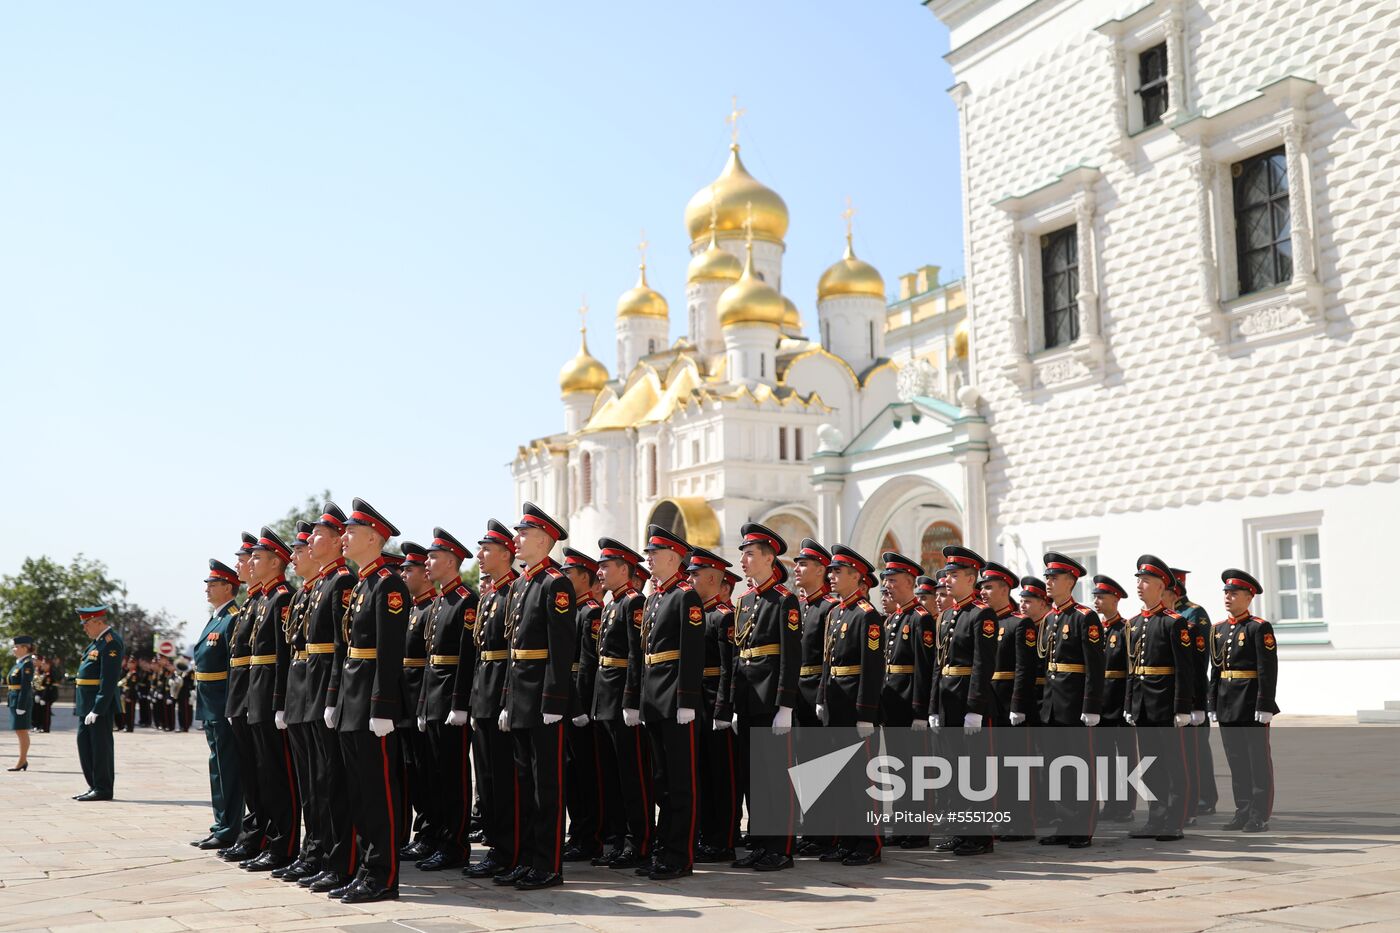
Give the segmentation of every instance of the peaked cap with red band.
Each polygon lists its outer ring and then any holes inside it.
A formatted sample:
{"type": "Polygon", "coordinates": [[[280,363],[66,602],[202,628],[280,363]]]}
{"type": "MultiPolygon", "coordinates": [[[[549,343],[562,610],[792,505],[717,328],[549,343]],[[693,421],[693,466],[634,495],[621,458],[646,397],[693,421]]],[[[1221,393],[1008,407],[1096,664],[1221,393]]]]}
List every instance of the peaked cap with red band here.
{"type": "Polygon", "coordinates": [[[648,528],[647,535],[648,539],[643,551],[670,550],[684,557],[691,549],[688,543],[678,535],[659,525],[651,524],[648,528]]]}
{"type": "Polygon", "coordinates": [[[766,544],[773,549],[775,555],[781,556],[787,549],[786,543],[778,534],[762,524],[750,522],[742,524],[741,529],[742,540],[739,547],[741,551],[748,546],[761,543],[766,544]]]}
{"type": "Polygon", "coordinates": [[[396,570],[405,563],[405,559],[404,555],[390,552],[386,550],[381,552],[380,557],[384,564],[391,569],[396,570]]]}
{"type": "Polygon", "coordinates": [[[243,556],[251,554],[252,549],[258,540],[256,536],[246,532],[241,532],[241,544],[236,553],[243,556]]]}
{"type": "Polygon", "coordinates": [[[986,562],[980,555],[970,549],[955,545],[949,545],[942,548],[942,554],[946,562],[944,570],[953,570],[970,568],[980,573],[986,562]]]}
{"type": "Polygon", "coordinates": [[[400,543],[400,548],[403,554],[403,563],[421,566],[426,565],[428,549],[414,542],[405,540],[400,543]]]}
{"type": "Polygon", "coordinates": [[[642,556],[629,547],[615,539],[604,537],[598,539],[599,557],[599,562],[607,560],[620,560],[634,567],[642,563],[642,556]]]}
{"type": "Polygon", "coordinates": [[[1175,579],[1165,561],[1155,555],[1145,554],[1139,557],[1136,562],[1137,570],[1133,576],[1140,577],[1154,577],[1160,579],[1170,588],[1175,587],[1175,579]]]}
{"type": "Polygon", "coordinates": [[[327,501],[324,506],[322,515],[311,524],[315,526],[326,526],[341,535],[345,530],[347,521],[345,513],[332,501],[327,501]]]}
{"type": "Polygon", "coordinates": [[[798,552],[793,560],[812,560],[818,562],[824,567],[828,567],[833,559],[833,555],[819,543],[810,538],[804,538],[800,543],[798,552]]]}
{"type": "Polygon", "coordinates": [[[514,538],[509,528],[502,523],[494,519],[489,519],[487,523],[487,529],[482,538],[478,540],[477,545],[497,544],[507,548],[513,554],[515,550],[514,538]]]}
{"type": "Polygon", "coordinates": [[[398,529],[366,501],[356,497],[352,502],[352,511],[345,525],[363,525],[369,527],[386,539],[397,537],[400,533],[398,529]]]}
{"type": "Polygon", "coordinates": [[[689,573],[709,568],[719,569],[725,571],[733,565],[707,549],[692,546],[685,571],[689,573]]]}
{"type": "Polygon", "coordinates": [[[1047,577],[1057,574],[1067,573],[1078,579],[1087,575],[1087,570],[1079,561],[1058,552],[1047,552],[1043,557],[1045,569],[1044,573],[1047,577]]]}
{"type": "Polygon", "coordinates": [[[203,582],[210,583],[218,582],[229,584],[237,588],[239,584],[237,573],[225,564],[215,559],[210,559],[208,563],[209,573],[203,582]]]}
{"type": "Polygon", "coordinates": [[[296,522],[296,532],[295,539],[292,543],[291,547],[303,546],[307,546],[313,527],[311,523],[305,520],[296,522]]]}
{"type": "Polygon", "coordinates": [[[724,574],[724,583],[732,589],[735,586],[742,581],[742,577],[731,570],[726,570],[724,574]]]}
{"type": "Polygon", "coordinates": [[[434,526],[433,533],[433,540],[427,551],[445,551],[454,555],[459,561],[467,558],[469,551],[461,542],[443,528],[434,526]]]}
{"type": "Polygon", "coordinates": [[[1262,592],[1262,588],[1257,579],[1244,570],[1232,568],[1224,571],[1221,576],[1225,591],[1236,590],[1243,590],[1259,596],[1262,592]]]}
{"type": "Polygon", "coordinates": [[[867,559],[851,548],[842,544],[835,544],[831,550],[831,564],[848,566],[856,569],[863,579],[868,581],[874,570],[874,565],[867,559]]]}
{"type": "Polygon", "coordinates": [[[1175,581],[1173,588],[1179,596],[1185,597],[1186,587],[1186,576],[1192,571],[1173,567],[1169,569],[1173,576],[1175,581]]]}
{"type": "Polygon", "coordinates": [[[1020,579],[1020,597],[1033,597],[1048,601],[1048,593],[1044,581],[1040,578],[1033,576],[1025,576],[1020,579]]]}
{"type": "Polygon", "coordinates": [[[1013,571],[1001,564],[989,561],[985,565],[982,571],[981,578],[977,581],[979,586],[991,582],[1003,582],[1010,588],[1016,587],[1019,583],[1019,578],[1013,571]]]}
{"type": "Polygon", "coordinates": [[[263,550],[273,553],[285,562],[290,562],[291,553],[289,548],[271,528],[265,526],[261,528],[257,541],[250,550],[263,550]]]}
{"type": "Polygon", "coordinates": [[[1093,578],[1094,588],[1093,590],[1095,594],[1103,594],[1115,596],[1121,599],[1127,597],[1127,591],[1113,579],[1105,575],[1095,575],[1093,578]]]}
{"type": "Polygon", "coordinates": [[[598,562],[590,556],[580,551],[567,546],[563,551],[564,560],[561,565],[566,568],[575,568],[584,570],[591,574],[597,573],[598,562]]]}
{"type": "Polygon", "coordinates": [[[565,540],[568,536],[565,528],[536,505],[528,501],[524,503],[522,518],[514,527],[518,530],[533,528],[544,530],[555,541],[565,540]]]}
{"type": "Polygon", "coordinates": [[[927,576],[919,576],[916,580],[915,593],[921,596],[930,595],[936,595],[938,583],[933,577],[927,576]]]}
{"type": "Polygon", "coordinates": [[[916,578],[923,575],[923,569],[917,561],[893,551],[882,552],[881,560],[884,566],[879,576],[884,577],[899,573],[908,574],[916,578]]]}
{"type": "Polygon", "coordinates": [[[105,618],[109,608],[105,605],[98,605],[87,607],[79,607],[75,610],[79,616],[81,622],[97,621],[105,618]]]}

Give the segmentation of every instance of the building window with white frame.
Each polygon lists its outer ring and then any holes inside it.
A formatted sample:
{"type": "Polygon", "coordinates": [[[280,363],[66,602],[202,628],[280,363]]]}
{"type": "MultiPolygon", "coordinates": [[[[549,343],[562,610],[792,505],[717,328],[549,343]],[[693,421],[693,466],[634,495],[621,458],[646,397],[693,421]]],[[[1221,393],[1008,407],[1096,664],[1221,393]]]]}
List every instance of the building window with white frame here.
{"type": "Polygon", "coordinates": [[[788,460],[788,429],[784,426],[778,427],[778,460],[783,461],[788,460]]]}
{"type": "Polygon", "coordinates": [[[1271,579],[1274,598],[1274,622],[1282,624],[1317,625],[1324,624],[1319,533],[1315,530],[1301,530],[1270,535],[1266,540],[1268,557],[1271,562],[1271,579]]]}
{"type": "Polygon", "coordinates": [[[1138,58],[1138,86],[1135,92],[1140,100],[1142,127],[1146,128],[1160,124],[1169,105],[1168,70],[1168,53],[1166,41],[1139,52],[1138,58]]]}
{"type": "Polygon", "coordinates": [[[1292,237],[1287,164],[1284,147],[1279,147],[1233,164],[1231,168],[1239,282],[1239,294],[1244,295],[1287,283],[1292,275],[1292,237]]]}
{"type": "Polygon", "coordinates": [[[1077,230],[1074,225],[1040,236],[1041,286],[1044,348],[1049,349],[1070,344],[1079,337],[1077,297],[1079,291],[1077,230]]]}

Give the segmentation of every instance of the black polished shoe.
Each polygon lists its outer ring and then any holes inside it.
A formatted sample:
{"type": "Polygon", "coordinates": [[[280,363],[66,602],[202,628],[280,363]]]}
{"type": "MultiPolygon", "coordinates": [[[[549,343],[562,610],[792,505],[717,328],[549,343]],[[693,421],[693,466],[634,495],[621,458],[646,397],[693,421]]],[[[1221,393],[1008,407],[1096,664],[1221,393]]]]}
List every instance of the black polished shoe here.
{"type": "Polygon", "coordinates": [[[1092,846],[1092,836],[1079,836],[1077,837],[1072,837],[1068,844],[1069,849],[1082,849],[1092,846]]]}
{"type": "Polygon", "coordinates": [[[852,855],[851,850],[843,848],[839,846],[826,852],[819,856],[819,862],[842,862],[848,857],[852,855]]]}
{"type": "Polygon", "coordinates": [[[321,870],[316,873],[304,876],[295,882],[300,886],[306,888],[310,888],[316,882],[329,875],[334,875],[334,873],[325,870],[321,870]]]}
{"type": "Polygon", "coordinates": [[[636,875],[644,877],[650,874],[658,863],[654,856],[643,864],[636,866],[633,870],[636,875]]]}
{"type": "Polygon", "coordinates": [[[651,880],[672,880],[693,875],[692,867],[670,866],[659,863],[646,876],[651,880]]]}
{"type": "Polygon", "coordinates": [[[217,852],[216,857],[229,862],[241,862],[255,857],[259,854],[255,849],[236,843],[235,845],[217,852]]]}
{"type": "Polygon", "coordinates": [[[1248,833],[1260,833],[1269,831],[1269,823],[1266,821],[1262,821],[1255,819],[1251,819],[1243,828],[1243,832],[1248,833]]]}
{"type": "Polygon", "coordinates": [[[519,890],[535,890],[562,885],[564,880],[563,874],[547,872],[532,869],[515,883],[515,887],[519,890]]]}
{"type": "Polygon", "coordinates": [[[997,837],[998,841],[1005,842],[1018,842],[1029,841],[1035,838],[1033,835],[1025,834],[1015,834],[1011,835],[1002,835],[997,837]]]}
{"type": "Polygon", "coordinates": [[[340,899],[343,904],[366,903],[384,900],[394,900],[399,898],[399,890],[397,885],[391,886],[385,886],[367,878],[357,883],[345,894],[340,899]]]}
{"type": "Polygon", "coordinates": [[[624,852],[623,847],[617,847],[603,852],[590,860],[590,864],[595,867],[608,867],[611,861],[622,856],[624,852]]]}
{"type": "Polygon", "coordinates": [[[1054,834],[1040,838],[1038,841],[1040,845],[1068,845],[1074,837],[1058,834],[1054,834]]]}
{"type": "Polygon", "coordinates": [[[753,864],[754,870],[766,872],[782,870],[792,868],[794,864],[793,859],[789,856],[782,855],[776,852],[766,852],[760,859],[753,864]]]}
{"type": "Polygon", "coordinates": [[[110,793],[100,793],[93,791],[77,797],[75,799],[81,802],[102,801],[111,801],[114,796],[110,793]]]}
{"type": "Polygon", "coordinates": [[[511,886],[528,875],[531,870],[528,865],[520,865],[509,871],[497,874],[492,877],[493,884],[505,886],[511,886]]]}
{"type": "Polygon", "coordinates": [[[88,795],[94,793],[93,788],[88,788],[87,790],[71,796],[71,799],[76,800],[88,795]]]}
{"type": "Polygon", "coordinates": [[[252,872],[270,872],[290,864],[290,857],[280,856],[265,852],[257,858],[239,865],[243,869],[252,872]]]}
{"type": "Polygon", "coordinates": [[[310,879],[306,885],[309,890],[318,893],[327,893],[342,887],[346,887],[354,881],[332,871],[325,871],[310,879]]]}
{"type": "Polygon", "coordinates": [[[211,836],[197,844],[201,850],[226,850],[235,844],[237,840],[224,840],[211,836]]]}
{"type": "Polygon", "coordinates": [[[301,877],[303,872],[310,867],[298,857],[290,863],[279,868],[275,869],[270,872],[270,876],[275,879],[282,880],[290,873],[295,873],[297,878],[301,877]]]}
{"type": "Polygon", "coordinates": [[[564,850],[562,856],[562,862],[590,862],[599,855],[599,852],[594,850],[587,850],[577,845],[569,844],[564,850]]]}
{"type": "Polygon", "coordinates": [[[436,849],[423,840],[416,840],[400,848],[399,854],[401,861],[408,861],[415,862],[426,858],[433,854],[436,849]]]}
{"type": "Polygon", "coordinates": [[[1249,821],[1246,817],[1237,815],[1231,820],[1220,828],[1226,831],[1238,831],[1243,830],[1249,821]]]}
{"type": "Polygon", "coordinates": [[[738,868],[752,868],[765,854],[765,850],[758,848],[753,848],[746,856],[736,859],[731,863],[731,867],[738,868]]]}
{"type": "Polygon", "coordinates": [[[285,872],[280,876],[280,880],[293,883],[298,883],[304,879],[313,878],[321,873],[322,869],[317,865],[311,862],[306,861],[302,861],[299,868],[294,865],[295,871],[289,870],[285,872]]]}
{"type": "Polygon", "coordinates": [[[416,863],[417,868],[424,871],[438,871],[461,867],[466,861],[460,853],[454,853],[446,851],[439,851],[416,863]]]}
{"type": "Polygon", "coordinates": [[[1171,841],[1178,841],[1184,839],[1184,833],[1179,831],[1177,832],[1163,832],[1155,837],[1156,841],[1168,842],[1171,841]]]}
{"type": "Polygon", "coordinates": [[[215,837],[211,833],[203,837],[189,842],[190,846],[198,848],[215,837]]]}
{"type": "Polygon", "coordinates": [[[507,870],[507,866],[495,859],[490,853],[477,862],[462,869],[462,873],[464,877],[481,879],[488,878],[507,870]]]}
{"type": "Polygon", "coordinates": [[[991,838],[985,837],[968,837],[953,851],[956,856],[975,856],[989,854],[993,851],[993,842],[991,838]]]}
{"type": "Polygon", "coordinates": [[[913,850],[927,848],[930,843],[930,838],[926,836],[906,836],[899,843],[899,848],[907,850],[913,850]]]}
{"type": "Polygon", "coordinates": [[[881,854],[874,852],[852,852],[840,861],[843,866],[864,866],[876,864],[881,861],[881,854]]]}
{"type": "Polygon", "coordinates": [[[345,880],[344,884],[326,892],[329,898],[338,900],[342,898],[357,887],[360,883],[360,879],[356,877],[345,880]]]}
{"type": "MultiPolygon", "coordinates": [[[[938,852],[954,852],[962,843],[962,838],[954,836],[943,840],[933,846],[934,850],[938,852]]],[[[899,847],[904,848],[903,841],[899,847]]]]}
{"type": "Polygon", "coordinates": [[[699,864],[707,864],[731,862],[735,859],[735,850],[708,846],[704,846],[696,853],[695,862],[699,864]]]}
{"type": "Polygon", "coordinates": [[[643,856],[634,849],[626,848],[618,857],[609,861],[606,867],[613,869],[619,869],[634,868],[643,864],[649,864],[650,859],[643,856]]]}
{"type": "Polygon", "coordinates": [[[799,845],[796,852],[797,857],[814,857],[818,858],[832,849],[831,845],[814,841],[806,841],[799,845]]]}

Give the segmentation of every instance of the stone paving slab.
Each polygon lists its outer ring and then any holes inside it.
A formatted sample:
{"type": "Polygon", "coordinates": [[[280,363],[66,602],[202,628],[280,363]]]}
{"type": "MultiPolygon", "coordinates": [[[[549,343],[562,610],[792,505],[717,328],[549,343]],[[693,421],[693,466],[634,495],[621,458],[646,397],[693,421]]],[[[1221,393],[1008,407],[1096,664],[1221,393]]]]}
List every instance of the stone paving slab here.
{"type": "MultiPolygon", "coordinates": [[[[1225,816],[1209,817],[1180,844],[1127,839],[1120,828],[1096,837],[1094,848],[1075,852],[1028,843],[1002,844],[990,858],[962,859],[926,851],[887,850],[883,864],[856,870],[802,859],[795,870],[767,876],[707,865],[690,879],[652,884],[629,873],[570,866],[565,887],[527,894],[406,866],[400,902],[348,906],[228,865],[186,845],[208,830],[206,746],[200,735],[141,732],[117,735],[117,801],[81,805],[68,798],[83,789],[72,734],[35,735],[29,772],[0,774],[0,931],[41,930],[157,933],[188,930],[347,931],[381,933],[495,930],[564,931],[652,931],[657,927],[748,933],[851,930],[926,931],[933,923],[961,930],[1076,929],[1135,931],[1247,933],[1254,930],[1400,929],[1400,839],[1356,833],[1302,836],[1276,819],[1275,833],[1249,837],[1217,831],[1225,816]]],[[[13,758],[12,741],[0,739],[0,764],[13,758]]]]}

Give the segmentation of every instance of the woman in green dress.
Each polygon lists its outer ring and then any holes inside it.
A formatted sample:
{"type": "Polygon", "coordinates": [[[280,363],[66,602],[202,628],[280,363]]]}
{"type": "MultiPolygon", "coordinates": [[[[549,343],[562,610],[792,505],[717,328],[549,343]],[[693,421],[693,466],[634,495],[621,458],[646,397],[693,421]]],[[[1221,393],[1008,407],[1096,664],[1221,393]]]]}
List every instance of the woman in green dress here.
{"type": "Polygon", "coordinates": [[[7,700],[10,717],[10,726],[17,736],[19,744],[19,763],[9,771],[27,771],[27,757],[30,741],[29,733],[33,706],[33,680],[35,668],[32,652],[32,637],[20,635],[13,638],[13,651],[17,659],[7,675],[7,700]]]}

